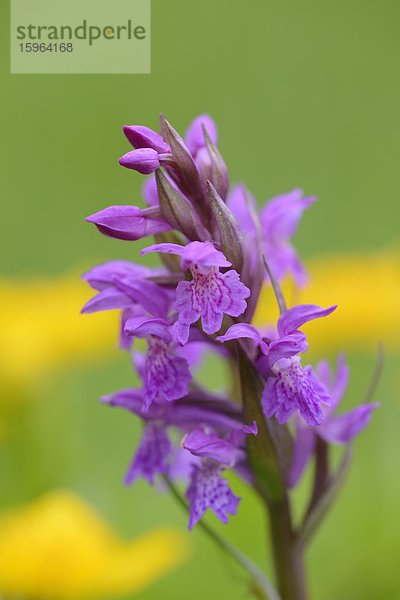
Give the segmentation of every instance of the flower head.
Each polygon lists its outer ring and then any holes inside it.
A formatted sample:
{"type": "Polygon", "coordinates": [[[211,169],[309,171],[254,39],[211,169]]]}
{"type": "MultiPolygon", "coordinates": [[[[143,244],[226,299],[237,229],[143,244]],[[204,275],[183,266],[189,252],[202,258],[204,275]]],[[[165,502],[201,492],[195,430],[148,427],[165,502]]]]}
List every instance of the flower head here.
{"type": "Polygon", "coordinates": [[[206,334],[216,333],[221,327],[223,315],[238,316],[244,312],[246,308],[245,299],[250,295],[250,291],[245,285],[241,283],[239,274],[233,268],[224,273],[219,272],[221,267],[229,267],[231,264],[220,251],[216,250],[212,242],[199,242],[195,241],[183,246],[175,244],[157,244],[149,247],[142,251],[142,254],[154,251],[180,255],[183,270],[191,269],[192,281],[180,281],[177,287],[175,305],[179,315],[175,330],[176,336],[179,342],[184,344],[188,340],[190,326],[201,318],[203,328],[206,334]]]}
{"type": "Polygon", "coordinates": [[[187,394],[191,376],[187,360],[175,352],[176,344],[173,340],[170,331],[168,322],[161,318],[143,317],[133,317],[127,320],[125,327],[125,333],[131,336],[145,338],[148,344],[148,352],[145,359],[142,374],[144,385],[144,395],[143,410],[147,411],[153,402],[163,403],[179,399],[187,394]]]}
{"type": "Polygon", "coordinates": [[[332,399],[325,385],[319,380],[310,366],[303,368],[301,364],[300,353],[305,352],[308,347],[305,334],[297,329],[310,320],[329,315],[337,306],[333,306],[326,309],[313,305],[300,305],[292,308],[283,313],[277,323],[278,337],[267,345],[256,328],[249,325],[234,325],[227,331],[225,335],[218,338],[222,342],[240,338],[249,338],[254,340],[266,356],[267,367],[265,387],[262,396],[262,404],[265,416],[269,418],[275,416],[280,424],[285,423],[294,412],[298,411],[309,425],[319,425],[323,419],[321,403],[332,404],[332,399]]]}
{"type": "Polygon", "coordinates": [[[171,302],[171,297],[167,289],[161,288],[150,279],[154,277],[165,275],[165,270],[147,268],[128,261],[117,260],[97,265],[82,276],[98,293],[85,304],[81,311],[83,314],[117,309],[121,310],[120,346],[125,349],[130,349],[132,339],[125,333],[125,323],[134,316],[154,315],[158,317],[165,317],[168,313],[171,302]]]}
{"type": "MultiPolygon", "coordinates": [[[[182,443],[183,447],[196,456],[201,457],[201,463],[192,467],[190,484],[186,494],[190,504],[189,530],[201,519],[207,509],[211,509],[223,523],[228,523],[228,513],[235,515],[237,510],[240,499],[232,493],[228,483],[221,475],[226,468],[234,466],[245,457],[245,453],[240,447],[243,438],[239,435],[237,430],[226,438],[222,438],[213,432],[197,428],[184,438],[182,443]]],[[[257,429],[255,425],[241,428],[242,434],[257,434],[257,429]]]]}

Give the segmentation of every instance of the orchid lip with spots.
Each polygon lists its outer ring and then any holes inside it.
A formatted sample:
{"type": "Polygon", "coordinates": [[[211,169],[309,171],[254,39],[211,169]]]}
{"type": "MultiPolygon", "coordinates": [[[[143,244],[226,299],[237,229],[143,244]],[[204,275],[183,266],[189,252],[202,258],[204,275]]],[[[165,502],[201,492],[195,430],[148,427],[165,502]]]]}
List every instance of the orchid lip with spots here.
{"type": "Polygon", "coordinates": [[[142,256],[155,254],[161,264],[156,268],[116,259],[90,269],[83,277],[97,293],[82,310],[85,314],[114,309],[121,312],[120,347],[132,353],[132,363],[142,382],[140,386],[114,392],[103,398],[105,404],[123,409],[143,422],[143,433],[124,479],[127,486],[142,477],[151,485],[160,480],[189,512],[188,528],[200,527],[245,570],[259,599],[306,600],[308,596],[304,566],[304,549],[323,516],[346,467],[350,446],[357,435],[367,426],[378,404],[368,401],[340,415],[333,414],[346,389],[348,370],[343,357],[339,358],[336,377],[325,360],[315,367],[307,363],[308,340],[301,327],[314,320],[310,327],[324,327],[324,319],[334,319],[335,297],[329,307],[301,303],[287,308],[279,285],[284,277],[291,276],[296,287],[304,286],[308,276],[292,241],[303,214],[317,199],[296,189],[271,199],[261,210],[245,185],[231,186],[227,167],[219,150],[217,126],[209,115],[203,114],[194,120],[182,137],[162,115],[159,132],[142,125],[127,125],[122,130],[133,148],[120,157],[121,166],[148,176],[143,187],[144,205],[111,205],[86,218],[103,234],[129,243],[154,235],[154,243],[141,250],[142,256]],[[270,541],[275,574],[275,588],[257,566],[222,537],[203,518],[211,513],[225,525],[233,518],[241,519],[241,504],[247,501],[236,492],[239,479],[256,493],[270,518],[270,541]],[[281,313],[276,323],[270,323],[268,337],[251,323],[263,286],[272,286],[281,313]],[[206,355],[225,361],[232,376],[218,392],[210,387],[198,367],[206,355]],[[311,463],[317,465],[308,503],[299,522],[293,520],[292,492],[311,463]],[[332,444],[344,446],[344,459],[338,468],[328,460],[332,444]],[[137,350],[137,338],[145,340],[148,349],[143,353],[137,350]]]}

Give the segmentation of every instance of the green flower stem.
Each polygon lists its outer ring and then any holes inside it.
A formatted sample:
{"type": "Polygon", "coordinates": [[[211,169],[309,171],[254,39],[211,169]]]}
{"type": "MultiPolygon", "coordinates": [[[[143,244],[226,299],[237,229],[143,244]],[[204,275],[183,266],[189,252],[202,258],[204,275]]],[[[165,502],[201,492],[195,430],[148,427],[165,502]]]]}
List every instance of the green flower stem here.
{"type": "Polygon", "coordinates": [[[283,600],[307,600],[307,594],[303,554],[304,546],[299,544],[291,523],[289,500],[286,497],[284,501],[268,504],[271,542],[277,587],[283,600]]]}

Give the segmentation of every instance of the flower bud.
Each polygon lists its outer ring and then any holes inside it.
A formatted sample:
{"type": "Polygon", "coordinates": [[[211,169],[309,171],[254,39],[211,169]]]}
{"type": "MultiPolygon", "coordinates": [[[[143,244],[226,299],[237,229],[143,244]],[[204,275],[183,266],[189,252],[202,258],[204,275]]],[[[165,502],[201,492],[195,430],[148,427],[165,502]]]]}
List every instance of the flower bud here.
{"type": "Polygon", "coordinates": [[[160,134],[145,126],[124,126],[123,131],[126,137],[135,149],[145,148],[149,148],[153,149],[159,153],[166,153],[170,152],[170,149],[160,134]]]}
{"type": "Polygon", "coordinates": [[[137,171],[145,175],[153,173],[160,165],[160,160],[157,151],[150,148],[141,148],[129,152],[122,156],[119,160],[120,165],[137,171]]]}
{"type": "Polygon", "coordinates": [[[132,241],[170,229],[170,226],[156,214],[153,208],[143,210],[135,206],[124,205],[122,206],[111,206],[96,213],[86,218],[86,221],[95,224],[99,231],[105,235],[118,239],[132,241]]]}

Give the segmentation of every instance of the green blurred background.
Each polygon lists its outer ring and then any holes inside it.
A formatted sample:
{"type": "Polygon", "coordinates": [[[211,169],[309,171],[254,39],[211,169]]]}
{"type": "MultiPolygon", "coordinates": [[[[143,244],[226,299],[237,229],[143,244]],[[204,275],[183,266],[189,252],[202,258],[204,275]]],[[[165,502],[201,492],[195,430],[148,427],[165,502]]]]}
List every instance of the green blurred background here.
{"type": "MultiPolygon", "coordinates": [[[[333,3],[314,0],[203,0],[199,2],[152,0],[152,75],[9,75],[8,3],[1,0],[1,48],[1,272],[3,276],[55,275],[115,257],[137,257],[137,247],[102,237],[83,220],[85,216],[113,203],[138,202],[142,176],[120,168],[116,159],[129,148],[121,133],[122,124],[144,124],[155,127],[161,110],[181,132],[198,113],[209,112],[218,123],[221,147],[233,181],[244,180],[260,202],[296,186],[319,196],[319,202],[305,218],[296,241],[303,258],[331,252],[372,251],[398,239],[400,216],[398,193],[399,128],[399,40],[400,4],[395,0],[339,0],[333,3]]],[[[76,367],[56,376],[44,377],[33,393],[35,400],[12,416],[11,431],[0,447],[1,508],[31,500],[50,488],[69,487],[81,493],[127,538],[158,525],[173,524],[184,529],[186,519],[172,501],[140,483],[126,490],[120,483],[139,434],[137,420],[98,405],[98,396],[134,383],[128,357],[116,351],[114,357],[101,365],[76,367]]],[[[384,404],[358,442],[350,479],[307,555],[314,600],[397,600],[400,596],[398,572],[400,490],[398,425],[400,421],[398,355],[389,355],[377,398],[384,404]]],[[[198,530],[191,534],[195,554],[190,562],[140,594],[142,600],[219,598],[242,599],[246,593],[242,574],[218,554],[198,530]]],[[[246,495],[239,482],[234,485],[244,496],[238,516],[224,532],[263,565],[271,566],[260,521],[264,517],[255,497],[246,495]]],[[[348,355],[352,370],[349,405],[360,401],[374,358],[360,351],[348,355]]],[[[217,386],[219,375],[208,366],[209,375],[217,386]]],[[[82,316],[81,336],[85,337],[85,320],[82,316]]]]}

